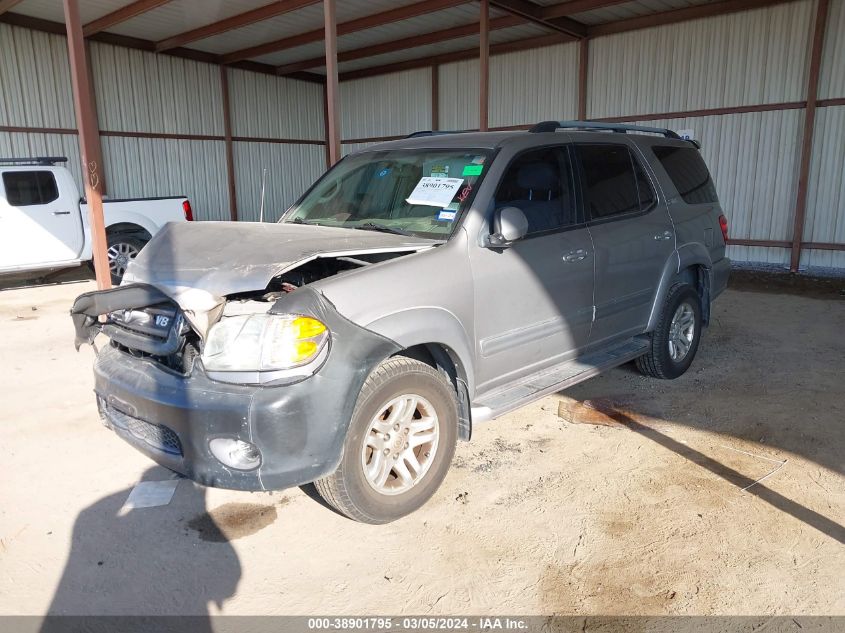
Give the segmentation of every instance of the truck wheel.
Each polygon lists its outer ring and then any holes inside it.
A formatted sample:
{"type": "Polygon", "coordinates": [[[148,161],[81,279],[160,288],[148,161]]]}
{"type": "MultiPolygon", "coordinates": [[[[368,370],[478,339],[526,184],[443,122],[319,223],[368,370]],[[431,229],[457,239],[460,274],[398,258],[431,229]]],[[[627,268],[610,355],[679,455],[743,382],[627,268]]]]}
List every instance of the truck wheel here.
{"type": "Polygon", "coordinates": [[[119,284],[131,260],[135,258],[146,243],[146,241],[134,235],[118,233],[112,233],[107,235],[108,248],[107,253],[112,283],[115,285],[119,284]]]}
{"type": "Polygon", "coordinates": [[[650,350],[635,361],[640,372],[648,376],[661,379],[674,379],[685,373],[694,359],[700,340],[702,326],[701,313],[701,300],[694,287],[686,283],[677,283],[669,290],[656,327],[651,336],[650,350]]]}
{"type": "Polygon", "coordinates": [[[458,419],[455,390],[450,382],[434,368],[416,360],[400,356],[384,360],[368,377],[359,395],[344,444],[342,461],[334,473],[314,483],[317,491],[332,506],[353,520],[374,524],[387,523],[415,511],[433,495],[444,479],[455,451],[458,419]]]}

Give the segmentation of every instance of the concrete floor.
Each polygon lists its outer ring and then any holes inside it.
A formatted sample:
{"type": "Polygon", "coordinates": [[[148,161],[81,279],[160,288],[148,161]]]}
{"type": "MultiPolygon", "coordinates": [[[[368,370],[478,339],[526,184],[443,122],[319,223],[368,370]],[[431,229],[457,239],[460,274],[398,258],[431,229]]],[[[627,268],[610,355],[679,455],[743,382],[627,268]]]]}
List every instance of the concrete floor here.
{"type": "Polygon", "coordinates": [[[298,489],[272,494],[250,494],[200,488],[182,479],[169,506],[119,512],[136,482],[171,478],[99,424],[92,395],[91,348],[74,353],[68,307],[76,295],[93,287],[91,282],[0,291],[2,470],[0,481],[0,614],[488,614],[845,614],[845,318],[845,301],[729,290],[716,304],[714,321],[688,374],[673,383],[645,379],[627,366],[476,429],[474,441],[460,445],[448,479],[428,505],[413,515],[388,526],[365,526],[340,517],[298,489]]]}

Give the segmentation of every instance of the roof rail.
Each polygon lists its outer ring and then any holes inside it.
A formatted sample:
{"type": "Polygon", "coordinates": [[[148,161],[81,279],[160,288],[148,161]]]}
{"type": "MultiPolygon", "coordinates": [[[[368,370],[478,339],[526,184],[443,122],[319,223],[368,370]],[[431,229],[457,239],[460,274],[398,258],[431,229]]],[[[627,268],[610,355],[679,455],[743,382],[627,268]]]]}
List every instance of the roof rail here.
{"type": "Polygon", "coordinates": [[[64,163],[68,161],[67,157],[28,157],[24,158],[0,158],[0,165],[20,165],[24,166],[28,165],[43,166],[52,166],[58,163],[64,163]]]}
{"type": "Polygon", "coordinates": [[[535,133],[540,133],[553,132],[559,129],[592,130],[595,131],[611,131],[617,133],[640,132],[659,134],[668,138],[683,140],[676,132],[665,128],[660,128],[623,124],[582,121],[543,121],[530,128],[528,132],[535,133]]]}
{"type": "Polygon", "coordinates": [[[464,130],[442,131],[433,131],[430,130],[426,131],[419,131],[409,134],[404,138],[413,138],[431,136],[435,136],[453,134],[457,134],[470,132],[472,130],[464,130]]]}

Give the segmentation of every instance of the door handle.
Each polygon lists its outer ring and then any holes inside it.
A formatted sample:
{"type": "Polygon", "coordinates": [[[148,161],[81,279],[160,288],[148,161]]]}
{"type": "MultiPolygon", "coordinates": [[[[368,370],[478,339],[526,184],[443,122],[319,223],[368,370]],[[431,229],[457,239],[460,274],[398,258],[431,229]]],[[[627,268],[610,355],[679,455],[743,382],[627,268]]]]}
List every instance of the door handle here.
{"type": "Polygon", "coordinates": [[[55,216],[62,215],[70,215],[71,212],[69,211],[54,211],[51,213],[55,216]]]}
{"type": "Polygon", "coordinates": [[[667,230],[662,233],[654,235],[654,239],[659,241],[662,240],[668,240],[672,239],[673,235],[672,232],[667,230]]]}
{"type": "Polygon", "coordinates": [[[563,261],[569,263],[577,262],[586,259],[589,254],[585,249],[576,249],[578,250],[571,251],[562,257],[563,261]]]}

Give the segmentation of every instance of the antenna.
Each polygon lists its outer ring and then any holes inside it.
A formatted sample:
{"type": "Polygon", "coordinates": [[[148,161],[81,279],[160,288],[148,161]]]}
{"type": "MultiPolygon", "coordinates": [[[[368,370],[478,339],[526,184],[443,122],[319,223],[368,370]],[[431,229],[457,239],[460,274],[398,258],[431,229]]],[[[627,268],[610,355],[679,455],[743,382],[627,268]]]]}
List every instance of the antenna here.
{"type": "Polygon", "coordinates": [[[260,209],[259,222],[263,222],[264,211],[265,191],[265,185],[267,169],[265,168],[263,169],[262,178],[261,192],[260,203],[260,209]]]}

